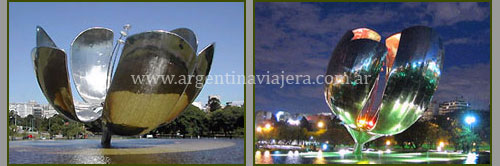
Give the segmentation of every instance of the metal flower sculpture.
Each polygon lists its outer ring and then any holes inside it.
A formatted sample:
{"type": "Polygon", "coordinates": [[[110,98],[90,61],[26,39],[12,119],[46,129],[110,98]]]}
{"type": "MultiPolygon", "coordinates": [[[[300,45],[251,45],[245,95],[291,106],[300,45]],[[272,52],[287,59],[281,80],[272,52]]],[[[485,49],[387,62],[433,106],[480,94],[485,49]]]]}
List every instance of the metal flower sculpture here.
{"type": "Polygon", "coordinates": [[[332,79],[327,81],[325,88],[325,99],[332,111],[342,122],[356,142],[354,154],[360,154],[364,144],[377,138],[397,134],[403,132],[418,120],[426,109],[437,87],[442,68],[444,52],[442,43],[437,33],[429,27],[416,26],[405,29],[400,33],[396,33],[385,40],[385,45],[380,42],[381,38],[375,31],[365,28],[361,28],[349,31],[341,38],[333,52],[326,74],[332,79]]]}
{"type": "Polygon", "coordinates": [[[59,49],[48,35],[41,27],[37,27],[37,45],[32,52],[35,73],[40,87],[47,100],[59,113],[72,120],[101,128],[103,132],[101,143],[104,147],[109,147],[112,134],[127,136],[144,134],[175,119],[198,95],[202,88],[210,69],[214,52],[214,44],[209,45],[196,55],[197,41],[196,36],[191,30],[184,28],[175,29],[169,32],[160,30],[141,33],[129,36],[124,40],[130,27],[126,24],[117,43],[113,47],[113,33],[110,29],[98,27],[88,29],[80,33],[71,44],[70,59],[72,78],[77,91],[85,102],[85,104],[75,105],[69,81],[67,58],[65,51],[59,49]],[[171,76],[171,81],[147,82],[136,81],[133,76],[142,78],[171,76]],[[116,70],[113,75],[114,64],[117,58],[118,51],[124,42],[123,48],[116,70]]]}

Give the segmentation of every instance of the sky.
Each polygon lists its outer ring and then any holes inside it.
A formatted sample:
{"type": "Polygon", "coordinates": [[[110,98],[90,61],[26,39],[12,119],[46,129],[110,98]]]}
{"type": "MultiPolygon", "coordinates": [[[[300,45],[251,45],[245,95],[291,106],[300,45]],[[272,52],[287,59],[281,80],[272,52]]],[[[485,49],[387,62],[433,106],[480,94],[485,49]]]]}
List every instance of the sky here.
{"type": "MultiPolygon", "coordinates": [[[[26,102],[30,100],[34,100],[40,103],[48,103],[38,85],[34,72],[30,53],[36,44],[36,26],[39,25],[44,28],[59,48],[64,49],[68,55],[70,49],[70,45],[74,38],[82,31],[91,27],[104,27],[112,29],[115,34],[115,43],[124,24],[129,24],[133,27],[129,30],[129,35],[152,30],[171,30],[183,27],[189,28],[196,33],[198,40],[198,52],[212,42],[216,42],[215,52],[210,74],[222,75],[228,73],[244,74],[244,6],[242,2],[206,3],[175,3],[171,2],[157,3],[141,3],[137,2],[125,3],[60,3],[33,3],[9,2],[9,102],[26,102]]],[[[206,104],[209,95],[220,95],[223,103],[227,101],[244,101],[244,90],[243,85],[217,84],[206,84],[196,100],[206,104]]],[[[82,102],[72,82],[71,83],[74,97],[82,102]]]]}
{"type": "MultiPolygon", "coordinates": [[[[490,3],[448,3],[440,2],[420,3],[416,2],[396,3],[359,3],[332,2],[312,3],[283,3],[257,2],[255,6],[255,66],[257,75],[269,73],[280,74],[282,70],[287,74],[308,74],[312,77],[325,74],[331,54],[341,36],[347,31],[357,28],[366,27],[377,31],[383,39],[410,26],[423,25],[432,27],[439,33],[445,47],[444,64],[440,82],[432,100],[439,102],[448,101],[462,96],[471,103],[473,109],[489,109],[490,101],[490,3]]],[[[272,111],[287,111],[293,113],[308,113],[331,112],[325,101],[323,91],[324,85],[286,85],[282,88],[278,85],[255,85],[255,104],[256,110],[272,111]]]]}

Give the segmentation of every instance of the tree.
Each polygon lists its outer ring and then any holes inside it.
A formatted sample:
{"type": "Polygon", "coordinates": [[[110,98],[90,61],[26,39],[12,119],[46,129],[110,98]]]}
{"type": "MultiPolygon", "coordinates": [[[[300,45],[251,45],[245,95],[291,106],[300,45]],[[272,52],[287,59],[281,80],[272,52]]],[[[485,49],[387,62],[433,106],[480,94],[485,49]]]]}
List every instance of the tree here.
{"type": "Polygon", "coordinates": [[[300,127],[305,129],[309,131],[313,130],[312,129],[312,127],[308,120],[304,117],[300,120],[300,127]]]}
{"type": "Polygon", "coordinates": [[[411,148],[415,149],[419,149],[424,143],[428,135],[429,128],[427,122],[417,121],[411,126],[406,130],[401,133],[394,136],[395,139],[398,143],[404,150],[405,146],[405,142],[409,144],[411,148]]]}
{"type": "Polygon", "coordinates": [[[223,132],[225,136],[231,135],[232,128],[233,130],[234,128],[234,121],[232,120],[232,116],[230,111],[226,111],[222,109],[220,109],[211,113],[213,115],[211,120],[215,131],[221,131],[223,132]]]}
{"type": "Polygon", "coordinates": [[[9,124],[9,135],[13,140],[14,138],[17,134],[18,130],[17,132],[17,126],[16,126],[13,124],[9,124]]]}
{"type": "Polygon", "coordinates": [[[16,120],[21,118],[14,112],[16,111],[9,111],[9,124],[12,125],[16,124],[16,120]]]}
{"type": "Polygon", "coordinates": [[[178,117],[171,122],[166,125],[161,127],[156,130],[152,131],[153,133],[160,132],[158,133],[176,134],[178,133],[183,135],[184,138],[188,135],[193,136],[202,136],[207,127],[205,121],[206,113],[201,110],[197,107],[191,104],[178,116],[178,117]]]}
{"type": "Polygon", "coordinates": [[[480,141],[480,139],[478,135],[472,131],[470,127],[465,125],[463,125],[460,130],[455,130],[456,134],[457,135],[459,136],[458,141],[458,146],[462,148],[463,152],[466,153],[470,152],[473,148],[473,143],[476,142],[480,141]]]}
{"type": "Polygon", "coordinates": [[[215,111],[207,113],[192,105],[190,105],[176,119],[164,126],[163,126],[152,132],[158,132],[162,133],[175,134],[179,133],[184,136],[202,136],[209,135],[213,136],[218,133],[224,133],[225,136],[229,136],[231,137],[235,134],[244,135],[244,108],[242,107],[227,106],[223,109],[219,109],[215,111]]]}
{"type": "Polygon", "coordinates": [[[434,123],[430,122],[425,122],[426,125],[427,123],[427,136],[425,140],[427,144],[428,146],[429,144],[429,148],[436,148],[437,142],[442,137],[440,133],[442,132],[442,131],[438,125],[434,123]]]}
{"type": "Polygon", "coordinates": [[[24,118],[25,119],[26,127],[27,125],[30,129],[31,127],[31,131],[34,131],[34,128],[32,128],[36,125],[33,124],[34,118],[34,116],[30,114],[31,115],[29,115],[24,118]]]}
{"type": "Polygon", "coordinates": [[[49,121],[50,121],[48,128],[49,133],[51,136],[61,134],[63,134],[64,125],[66,121],[65,118],[60,115],[56,115],[56,116],[51,117],[49,121]]]}
{"type": "Polygon", "coordinates": [[[66,136],[67,139],[75,138],[78,135],[84,132],[85,131],[83,125],[83,124],[75,122],[65,122],[64,127],[62,129],[63,135],[66,136]]]}
{"type": "Polygon", "coordinates": [[[210,112],[207,117],[207,120],[209,128],[212,134],[215,132],[223,132],[225,136],[229,136],[231,137],[237,132],[235,131],[239,131],[239,133],[244,134],[243,127],[244,129],[244,108],[242,107],[227,106],[223,109],[220,109],[213,112],[210,112]]]}
{"type": "Polygon", "coordinates": [[[175,120],[174,120],[177,124],[179,128],[180,133],[184,135],[184,138],[186,134],[193,136],[195,136],[202,135],[205,127],[203,121],[205,114],[204,112],[197,107],[192,105],[189,105],[187,109],[175,120]]]}
{"type": "Polygon", "coordinates": [[[210,112],[213,112],[219,109],[221,109],[221,103],[219,99],[214,97],[213,97],[208,100],[208,104],[210,112]]]}

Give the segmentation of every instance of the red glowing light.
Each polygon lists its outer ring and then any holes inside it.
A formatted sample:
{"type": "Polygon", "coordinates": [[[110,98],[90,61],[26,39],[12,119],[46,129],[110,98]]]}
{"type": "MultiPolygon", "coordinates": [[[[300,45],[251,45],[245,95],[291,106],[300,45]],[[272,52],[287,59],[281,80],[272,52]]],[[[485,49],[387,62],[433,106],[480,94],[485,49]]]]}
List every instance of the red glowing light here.
{"type": "Polygon", "coordinates": [[[352,31],[354,35],[352,39],[350,40],[363,39],[368,39],[373,40],[379,42],[380,42],[381,38],[381,36],[376,32],[370,29],[366,28],[359,28],[352,30],[352,31]]]}

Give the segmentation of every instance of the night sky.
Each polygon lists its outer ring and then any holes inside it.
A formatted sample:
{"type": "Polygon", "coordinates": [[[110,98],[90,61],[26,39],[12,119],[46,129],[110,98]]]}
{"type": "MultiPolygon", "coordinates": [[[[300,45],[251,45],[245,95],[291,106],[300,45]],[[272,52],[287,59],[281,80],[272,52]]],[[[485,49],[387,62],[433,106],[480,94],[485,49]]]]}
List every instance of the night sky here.
{"type": "MultiPolygon", "coordinates": [[[[444,65],[440,82],[433,99],[439,102],[447,101],[462,96],[472,104],[472,109],[489,109],[490,97],[490,3],[443,3],[439,2],[421,3],[363,3],[359,2],[347,3],[336,2],[314,3],[280,3],[258,2],[255,6],[255,74],[280,74],[283,70],[286,75],[307,74],[314,78],[318,75],[325,74],[330,56],[338,41],[345,32],[356,28],[365,27],[375,30],[381,35],[383,40],[390,35],[411,26],[424,25],[434,28],[440,35],[445,47],[444,65]]],[[[255,84],[255,102],[256,110],[274,111],[287,111],[293,113],[309,113],[330,112],[324,98],[323,91],[324,85],[286,85],[282,88],[278,85],[271,85],[255,84]]]]}

